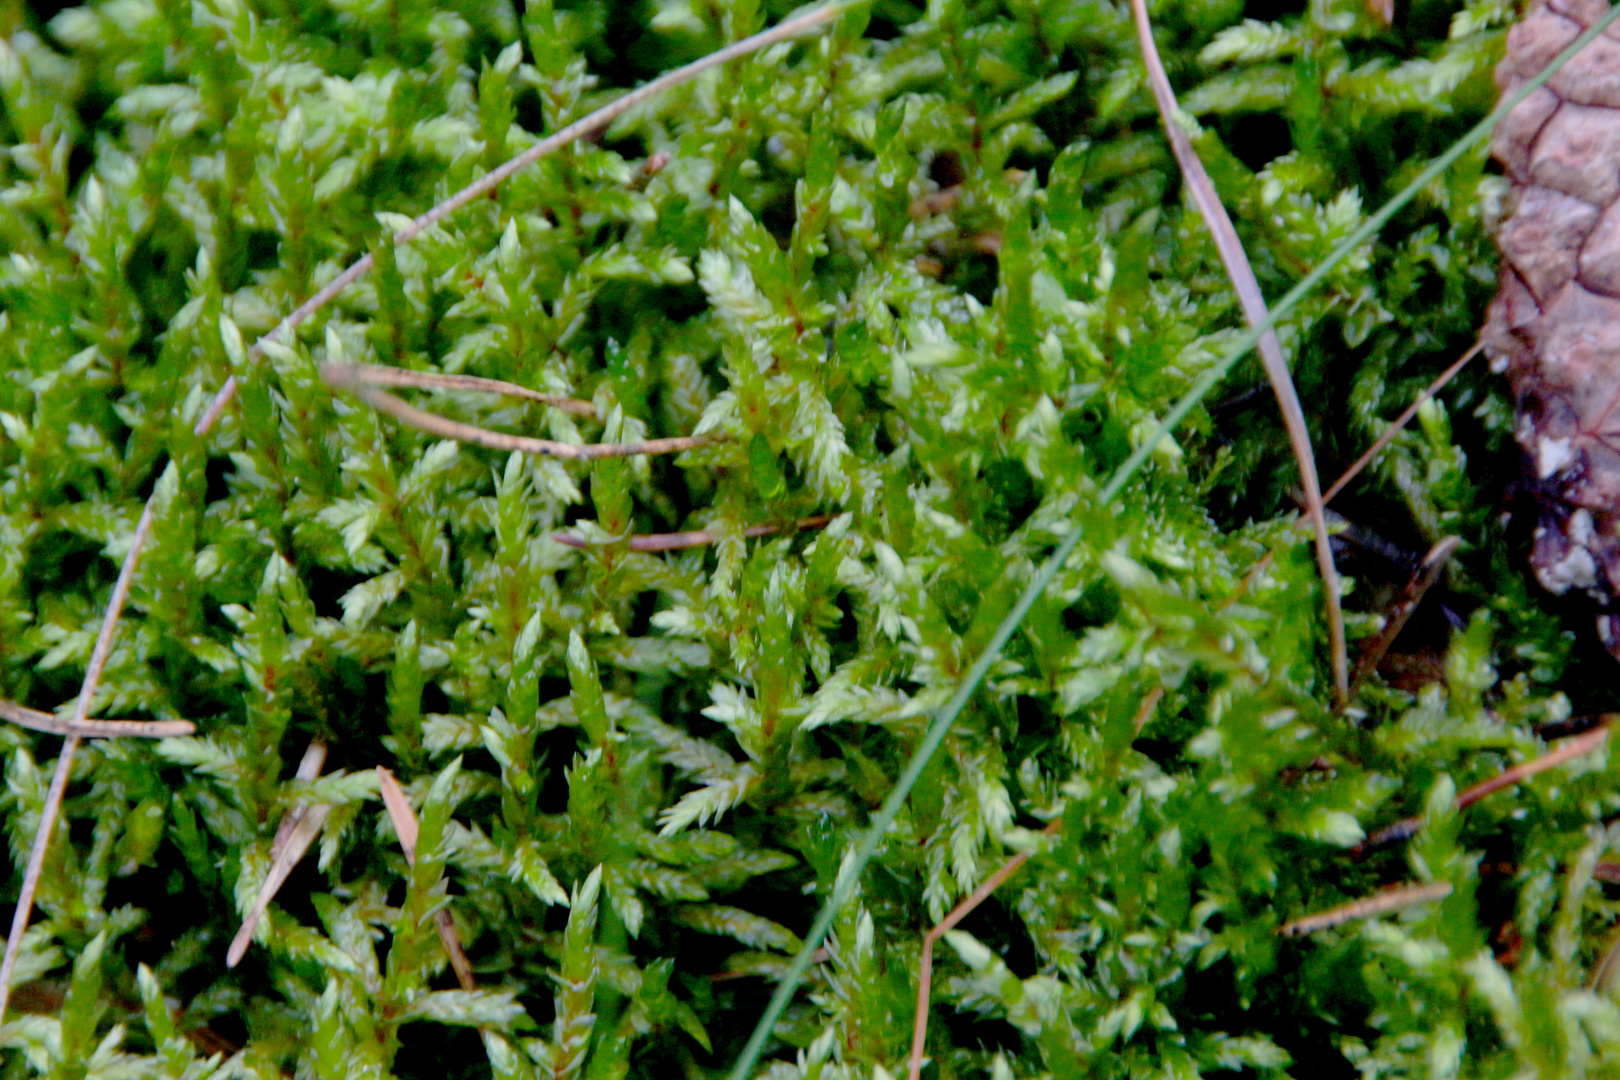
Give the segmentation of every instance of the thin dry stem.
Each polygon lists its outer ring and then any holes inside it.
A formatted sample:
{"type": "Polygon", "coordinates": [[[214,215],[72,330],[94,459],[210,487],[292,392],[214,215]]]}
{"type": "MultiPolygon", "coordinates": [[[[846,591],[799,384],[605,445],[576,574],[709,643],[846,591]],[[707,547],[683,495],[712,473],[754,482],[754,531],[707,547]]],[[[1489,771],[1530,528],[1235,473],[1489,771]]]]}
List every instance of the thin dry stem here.
{"type": "Polygon", "coordinates": [[[185,720],[153,721],[124,721],[88,719],[78,723],[0,699],[0,718],[31,730],[51,734],[76,736],[82,738],[107,738],[130,737],[159,738],[189,735],[195,730],[194,725],[185,720]]]}
{"type": "MultiPolygon", "coordinates": [[[[407,243],[439,221],[541,157],[610,124],[629,109],[716,66],[808,31],[842,13],[848,5],[838,2],[795,17],[666,74],[568,126],[503,164],[418,218],[394,236],[396,246],[407,243]]],[[[79,736],[67,735],[34,840],[0,970],[0,1024],[3,1020],[17,956],[29,920],[40,873],[65,789],[79,736]]],[[[152,523],[153,502],[149,498],[125,558],[81,689],[74,724],[85,722],[136,565],[152,523]]],[[[251,347],[249,358],[261,356],[268,341],[290,339],[295,329],[372,268],[374,259],[367,253],[294,310],[251,347]]],[[[199,437],[209,432],[237,392],[238,384],[235,374],[228,377],[193,430],[199,437]]]]}
{"type": "MultiPolygon", "coordinates": [[[[1472,786],[1455,798],[1454,807],[1460,810],[1494,792],[1521,782],[1539,773],[1597,749],[1607,739],[1614,714],[1606,714],[1593,728],[1564,742],[1543,756],[1507,769],[1497,776],[1472,786]]],[[[1404,819],[1377,831],[1351,849],[1351,855],[1358,858],[1375,849],[1413,836],[1422,825],[1422,818],[1415,816],[1404,819]]]]}
{"type": "MultiPolygon", "coordinates": [[[[407,798],[390,771],[381,765],[376,769],[384,805],[395,829],[408,864],[415,867],[417,841],[419,834],[419,825],[407,798]]],[[[448,911],[441,907],[435,914],[435,921],[441,941],[446,950],[460,986],[469,991],[477,988],[471,966],[448,911]]]]}
{"type": "MultiPolygon", "coordinates": [[[[1211,233],[1250,326],[1261,324],[1268,316],[1267,306],[1245,252],[1221,200],[1179,120],[1180,110],[1155,46],[1145,0],[1131,0],[1138,36],[1149,78],[1169,141],[1188,187],[1211,233]]],[[[1268,329],[1256,344],[1284,420],[1300,472],[1306,505],[1315,533],[1316,553],[1325,596],[1336,694],[1340,708],[1348,703],[1348,661],[1339,586],[1307,424],[1275,333],[1268,329]]]]}
{"type": "MultiPolygon", "coordinates": [[[[1028,852],[1015,855],[964,899],[925,935],[919,965],[919,988],[914,1022],[913,1041],[908,1063],[908,1080],[919,1080],[923,1062],[929,1014],[934,943],[975,909],[1028,860],[1028,852]]],[[[1062,818],[1057,818],[1042,830],[1049,835],[1055,834],[1061,826],[1062,818]]]]}
{"type": "MultiPolygon", "coordinates": [[[[251,907],[227,952],[227,968],[234,968],[246,953],[255,931],[270,903],[320,831],[332,808],[328,804],[292,807],[285,815],[272,842],[270,868],[251,907]]],[[[318,777],[328,749],[323,741],[312,741],[295,772],[295,778],[308,781],[318,777]]]]}
{"type": "Polygon", "coordinates": [[[354,391],[363,386],[386,386],[489,393],[521,398],[553,407],[582,417],[595,418],[597,414],[594,405],[589,402],[566,396],[542,393],[514,383],[468,375],[421,372],[381,365],[361,365],[332,361],[324,364],[321,370],[322,379],[333,388],[354,391]]]}
{"type": "MultiPolygon", "coordinates": [[[[639,552],[658,552],[704,546],[717,542],[724,534],[703,530],[631,536],[627,542],[629,550],[639,552]]],[[[800,531],[822,528],[832,520],[832,515],[818,515],[798,520],[789,528],[800,531]]],[[[553,541],[575,548],[584,548],[595,546],[592,542],[569,533],[555,533],[551,537],[553,541]]],[[[772,524],[748,526],[741,535],[751,539],[776,534],[784,527],[772,524]]]]}
{"type": "Polygon", "coordinates": [[[1453,887],[1450,882],[1432,882],[1419,885],[1389,889],[1364,899],[1286,923],[1277,930],[1277,935],[1285,937],[1299,937],[1341,925],[1356,920],[1365,920],[1420,904],[1443,899],[1451,894],[1453,887]]]}
{"type": "Polygon", "coordinates": [[[1478,342],[1450,366],[1414,400],[1396,420],[1390,423],[1369,448],[1322,496],[1324,504],[1329,502],[1347,486],[1373,459],[1416,414],[1425,402],[1431,399],[1461,371],[1483,348],[1483,344],[1478,342]]]}
{"type": "Polygon", "coordinates": [[[443,418],[419,409],[392,394],[367,386],[356,386],[352,392],[369,405],[409,425],[440,436],[505,452],[516,452],[574,460],[589,460],[680,452],[724,441],[724,436],[699,436],[658,439],[632,443],[604,443],[580,445],[498,432],[443,418]]]}
{"type": "MultiPolygon", "coordinates": [[[[80,737],[70,733],[64,740],[33,841],[0,969],[0,1019],[2,1023],[9,998],[12,975],[28,923],[53,828],[58,816],[80,737]]],[[[152,503],[148,500],[131,539],[131,547],[116,581],[92,652],[70,724],[78,728],[87,722],[91,705],[110,651],[117,620],[129,593],[139,553],[153,528],[152,503]]]]}
{"type": "Polygon", "coordinates": [[[1447,536],[1431,548],[1386,616],[1384,624],[1378,633],[1367,639],[1351,678],[1352,691],[1375,670],[1429,589],[1439,580],[1449,559],[1461,545],[1461,539],[1455,536],[1447,536]]]}

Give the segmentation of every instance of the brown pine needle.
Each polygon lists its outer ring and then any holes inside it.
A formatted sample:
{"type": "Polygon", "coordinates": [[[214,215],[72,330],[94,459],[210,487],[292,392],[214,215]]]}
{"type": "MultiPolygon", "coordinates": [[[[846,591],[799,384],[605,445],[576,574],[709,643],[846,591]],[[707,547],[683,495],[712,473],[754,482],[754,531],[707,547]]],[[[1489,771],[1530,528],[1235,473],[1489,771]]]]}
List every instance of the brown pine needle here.
{"type": "MultiPolygon", "coordinates": [[[[772,28],[735,43],[655,79],[551,135],[436,206],[394,235],[395,246],[408,243],[439,221],[540,158],[601,129],[632,108],[719,65],[807,32],[843,13],[847,5],[834,3],[785,20],[772,28]]],[[[14,968],[29,919],[41,869],[63,798],[69,770],[79,737],[70,733],[64,742],[31,851],[0,969],[0,1023],[4,1018],[14,968]]],[[[86,720],[141,551],[152,526],[152,501],[149,497],[124,560],[81,689],[73,724],[82,724],[86,720]]],[[[250,348],[249,358],[262,356],[266,342],[290,339],[295,329],[373,267],[373,257],[368,253],[301,304],[250,348]]],[[[237,393],[237,377],[228,377],[193,430],[199,437],[209,432],[237,393]]]]}
{"type": "Polygon", "coordinates": [[[421,372],[381,365],[361,365],[332,361],[323,365],[321,372],[323,380],[333,388],[353,391],[362,386],[385,386],[490,393],[530,400],[582,417],[596,418],[596,408],[589,402],[561,395],[542,393],[514,383],[468,375],[421,372]]]}
{"type": "Polygon", "coordinates": [[[155,721],[122,721],[95,719],[86,719],[78,723],[0,699],[0,718],[28,729],[48,734],[73,735],[82,738],[107,738],[130,737],[159,738],[189,735],[195,731],[194,725],[185,720],[155,721]]]}
{"type": "Polygon", "coordinates": [[[555,457],[568,460],[589,460],[680,452],[724,441],[726,436],[698,436],[658,439],[632,443],[574,444],[497,432],[444,418],[424,411],[385,391],[362,385],[353,388],[353,393],[371,406],[409,425],[436,435],[497,450],[555,457]]]}
{"type": "Polygon", "coordinates": [[[1593,751],[1605,742],[1609,734],[1611,715],[1605,715],[1604,719],[1592,729],[1569,740],[1540,758],[1511,767],[1495,777],[1472,786],[1456,798],[1456,808],[1462,809],[1499,790],[1519,783],[1541,772],[1593,751]]]}
{"type": "MultiPolygon", "coordinates": [[[[381,765],[376,770],[384,804],[395,829],[408,864],[414,867],[419,825],[407,798],[390,771],[381,765]]],[[[448,910],[441,907],[435,914],[436,927],[460,986],[468,992],[477,988],[469,961],[448,910]]]]}
{"type": "MultiPolygon", "coordinates": [[[[1150,84],[1168,137],[1185,182],[1210,230],[1248,322],[1254,327],[1267,319],[1268,309],[1243,246],[1213,184],[1179,122],[1180,110],[1154,42],[1145,0],[1131,0],[1137,31],[1150,84]]],[[[1348,704],[1349,683],[1346,643],[1337,576],[1307,424],[1290,374],[1274,332],[1268,329],[1256,345],[1287,429],[1301,477],[1307,510],[1315,533],[1316,554],[1325,597],[1336,698],[1341,708],[1348,704]]]]}
{"type": "MultiPolygon", "coordinates": [[[[1030,854],[1026,852],[1015,855],[964,899],[943,919],[925,935],[919,965],[919,988],[914,1020],[913,1041],[908,1063],[908,1080],[918,1080],[924,1063],[924,1050],[929,1017],[934,943],[975,909],[1028,860],[1030,854]]],[[[1056,834],[1063,820],[1059,817],[1048,824],[1043,831],[1049,835],[1056,834]]]]}
{"type": "Polygon", "coordinates": [[[1423,903],[1441,900],[1450,895],[1454,887],[1448,882],[1432,882],[1419,885],[1387,889],[1370,897],[1286,923],[1275,932],[1281,937],[1301,937],[1353,921],[1369,919],[1423,903]]]}
{"type": "MultiPolygon", "coordinates": [[[[723,970],[709,973],[706,977],[711,984],[716,984],[741,979],[755,977],[768,974],[767,972],[753,971],[730,971],[723,970]]],[[[831,958],[831,951],[825,946],[821,946],[811,955],[810,964],[815,965],[827,963],[831,958]]],[[[785,970],[787,965],[784,961],[781,966],[785,970]]]]}
{"type": "MultiPolygon", "coordinates": [[[[631,536],[627,543],[630,550],[638,552],[658,552],[704,546],[717,542],[724,534],[703,530],[631,536]]],[[[816,515],[796,522],[788,528],[799,531],[822,528],[832,520],[832,515],[816,515]]],[[[577,549],[597,546],[592,542],[569,533],[553,533],[551,540],[577,549]]],[[[747,527],[742,534],[745,538],[751,539],[775,534],[783,530],[782,526],[766,524],[747,527]]]]}
{"type": "MultiPolygon", "coordinates": [[[[1415,416],[1425,402],[1432,398],[1454,378],[1482,349],[1482,343],[1476,343],[1436,378],[1395,420],[1388,424],[1372,445],[1338,479],[1322,496],[1324,507],[1349,485],[1415,416]]],[[[1395,634],[1380,635],[1365,646],[1363,655],[1350,679],[1352,691],[1377,664],[1393,641],[1395,634]],[[1369,652],[1376,652],[1369,665],[1369,652]]],[[[1274,560],[1274,553],[1268,551],[1250,572],[1246,585],[1274,560]]],[[[1400,616],[1400,626],[1410,617],[1411,609],[1400,616]]],[[[1301,512],[1300,521],[1310,517],[1307,510],[1301,512]]],[[[1420,591],[1416,599],[1422,599],[1420,591]]],[[[1425,567],[1430,566],[1426,558],[1425,567]]]]}
{"type": "MultiPolygon", "coordinates": [[[[270,870],[227,953],[227,968],[234,968],[245,955],[257,926],[274,897],[320,831],[332,807],[327,805],[293,807],[285,816],[272,843],[270,870]]],[[[295,773],[297,780],[312,780],[319,776],[327,751],[326,743],[317,740],[311,742],[295,773]]]]}
{"type": "Polygon", "coordinates": [[[1133,721],[1133,727],[1135,734],[1139,735],[1152,717],[1159,703],[1165,695],[1164,687],[1155,687],[1144,699],[1133,721]]]}
{"type": "MultiPolygon", "coordinates": [[[[32,907],[55,822],[59,814],[72,763],[80,738],[77,734],[68,734],[61,747],[31,848],[0,968],[0,1018],[2,1022],[9,998],[12,976],[32,911],[32,907]]],[[[85,723],[109,653],[117,620],[129,593],[139,553],[153,527],[152,503],[148,500],[131,539],[131,547],[116,581],[92,652],[70,724],[76,727],[85,723]]]]}
{"type": "Polygon", "coordinates": [[[1450,366],[1413,401],[1399,417],[1388,425],[1371,446],[1323,495],[1323,503],[1329,502],[1351,482],[1417,413],[1423,404],[1433,397],[1459,373],[1483,348],[1482,341],[1477,343],[1450,366]]]}
{"type": "Polygon", "coordinates": [[[1606,994],[1611,993],[1615,979],[1615,972],[1620,969],[1620,928],[1611,934],[1610,941],[1602,959],[1592,972],[1587,983],[1587,989],[1606,994]]]}
{"type": "MultiPolygon", "coordinates": [[[[324,741],[312,739],[293,774],[295,779],[306,781],[314,780],[320,775],[329,748],[324,741]]],[[[292,809],[284,818],[272,843],[270,857],[273,862],[279,857],[286,844],[296,822],[296,818],[307,808],[299,806],[292,809]]]]}
{"type": "Polygon", "coordinates": [[[1461,545],[1461,539],[1455,536],[1448,536],[1439,541],[1426,555],[1397,600],[1386,615],[1384,624],[1378,633],[1367,639],[1351,678],[1352,691],[1369,675],[1374,671],[1406,624],[1426,593],[1441,576],[1449,559],[1461,545]]]}
{"type": "MultiPolygon", "coordinates": [[[[1521,782],[1539,773],[1595,750],[1608,738],[1612,714],[1605,714],[1598,724],[1586,732],[1572,737],[1542,756],[1507,769],[1497,776],[1472,786],[1455,798],[1454,807],[1460,810],[1494,792],[1521,782]]],[[[1422,825],[1422,817],[1414,816],[1397,822],[1375,832],[1351,849],[1351,855],[1357,859],[1380,847],[1412,837],[1422,825]]]]}
{"type": "MultiPolygon", "coordinates": [[[[1369,449],[1356,460],[1322,496],[1324,507],[1347,487],[1416,415],[1423,403],[1432,398],[1454,378],[1482,350],[1482,344],[1477,343],[1436,378],[1402,413],[1397,419],[1388,424],[1369,449]]],[[[1274,553],[1268,551],[1250,572],[1246,585],[1274,561],[1274,553]]],[[[1353,674],[1351,680],[1352,688],[1361,680],[1362,676],[1353,674]]],[[[1303,511],[1300,516],[1301,521],[1309,517],[1309,511],[1303,511]]]]}

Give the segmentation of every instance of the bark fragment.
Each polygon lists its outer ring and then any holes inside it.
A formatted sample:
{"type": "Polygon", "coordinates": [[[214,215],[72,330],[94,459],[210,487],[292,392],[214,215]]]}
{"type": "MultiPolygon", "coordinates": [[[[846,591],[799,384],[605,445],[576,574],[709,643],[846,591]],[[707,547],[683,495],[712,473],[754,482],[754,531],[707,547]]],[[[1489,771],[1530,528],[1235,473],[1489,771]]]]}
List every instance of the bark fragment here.
{"type": "MultiPolygon", "coordinates": [[[[1598,605],[1598,630],[1609,650],[1620,658],[1620,30],[1610,28],[1500,123],[1492,148],[1514,186],[1498,239],[1503,256],[1500,291],[1490,308],[1482,337],[1493,368],[1509,377],[1517,411],[1516,437],[1526,455],[1526,471],[1539,505],[1530,562],[1541,584],[1554,593],[1584,592],[1598,605]]],[[[1505,96],[1536,74],[1608,10],[1606,0],[1538,0],[1508,35],[1506,56],[1497,68],[1496,81],[1505,96]]]]}

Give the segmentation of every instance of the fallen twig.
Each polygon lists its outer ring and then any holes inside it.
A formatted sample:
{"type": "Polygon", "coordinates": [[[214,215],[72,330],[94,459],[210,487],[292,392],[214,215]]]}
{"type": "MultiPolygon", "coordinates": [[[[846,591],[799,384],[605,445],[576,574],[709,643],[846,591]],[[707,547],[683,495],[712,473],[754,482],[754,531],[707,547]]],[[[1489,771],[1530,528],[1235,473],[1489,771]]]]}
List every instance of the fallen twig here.
{"type": "Polygon", "coordinates": [[[97,719],[87,719],[77,722],[25,707],[9,701],[0,700],[0,718],[28,729],[45,733],[84,738],[107,738],[130,737],[159,738],[189,735],[196,730],[191,722],[182,720],[138,721],[120,721],[97,719]]]}
{"type": "MultiPolygon", "coordinates": [[[[383,803],[395,829],[408,864],[414,867],[419,825],[407,798],[390,771],[382,766],[376,766],[383,803]]],[[[469,991],[477,988],[469,961],[447,909],[441,907],[435,913],[436,926],[460,986],[469,991]]]]}
{"type": "MultiPolygon", "coordinates": [[[[728,46],[651,81],[551,135],[474,182],[419,217],[392,238],[396,246],[408,243],[439,221],[540,158],[604,127],[633,107],[716,66],[809,31],[842,13],[849,4],[838,2],[786,19],[776,26],[728,46]]],[[[12,974],[32,909],[40,872],[60,808],[79,735],[69,734],[64,741],[31,850],[0,969],[0,1023],[4,1020],[12,974]]],[[[86,672],[72,724],[81,724],[86,720],[142,548],[151,530],[154,496],[147,501],[125,557],[86,672]]],[[[248,358],[262,357],[267,342],[289,339],[295,329],[372,268],[375,259],[367,253],[296,308],[249,349],[248,358]]],[[[238,391],[235,374],[228,377],[192,430],[199,437],[210,431],[238,391]]]]}
{"type": "MultiPolygon", "coordinates": [[[[251,943],[253,934],[273,898],[320,831],[331,809],[328,805],[318,804],[311,806],[296,806],[289,810],[282,820],[272,844],[270,868],[251,907],[227,952],[226,965],[233,969],[240,961],[251,943]]],[[[310,743],[295,773],[295,778],[307,781],[318,777],[327,753],[327,744],[317,740],[310,743]]]]}
{"type": "Polygon", "coordinates": [[[1450,882],[1433,882],[1419,885],[1387,889],[1364,899],[1285,923],[1275,932],[1282,937],[1300,937],[1360,919],[1368,919],[1423,903],[1443,899],[1451,894],[1453,887],[1450,882]]]}
{"type": "MultiPolygon", "coordinates": [[[[1268,317],[1267,306],[1241,242],[1215,188],[1179,121],[1180,109],[1154,43],[1145,0],[1131,0],[1143,58],[1165,130],[1184,179],[1212,235],[1250,326],[1261,326],[1268,317]]],[[[1314,529],[1317,559],[1325,596],[1336,694],[1340,708],[1348,704],[1349,683],[1345,633],[1339,594],[1339,586],[1307,424],[1287,366],[1274,332],[1269,328],[1262,333],[1256,345],[1280,409],[1299,468],[1308,513],[1314,529]]]]}
{"type": "Polygon", "coordinates": [[[1408,621],[1425,594],[1440,577],[1448,560],[1461,544],[1460,537],[1448,536],[1436,543],[1425,556],[1398,598],[1388,611],[1382,629],[1364,642],[1362,653],[1352,674],[1350,684],[1352,691],[1374,671],[1408,621]]]}
{"type": "MultiPolygon", "coordinates": [[[[1595,750],[1606,740],[1609,734],[1609,716],[1605,716],[1599,724],[1583,734],[1573,737],[1542,756],[1507,769],[1497,776],[1470,787],[1455,798],[1454,807],[1460,810],[1496,791],[1523,781],[1539,773],[1595,750]]],[[[1359,858],[1380,847],[1409,838],[1420,829],[1423,819],[1419,815],[1401,820],[1375,832],[1351,849],[1351,856],[1359,858]]]]}

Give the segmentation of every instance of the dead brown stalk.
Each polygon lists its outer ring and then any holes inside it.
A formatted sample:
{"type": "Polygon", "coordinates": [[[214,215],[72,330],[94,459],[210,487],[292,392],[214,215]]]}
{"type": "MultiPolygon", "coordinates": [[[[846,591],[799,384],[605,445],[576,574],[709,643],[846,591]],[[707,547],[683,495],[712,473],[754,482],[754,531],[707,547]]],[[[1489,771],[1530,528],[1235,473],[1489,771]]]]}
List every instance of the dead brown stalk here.
{"type": "MultiPolygon", "coordinates": [[[[12,975],[31,913],[32,905],[48,848],[50,834],[64,797],[73,758],[80,740],[78,734],[67,734],[60,751],[30,853],[9,934],[4,959],[0,963],[0,1018],[2,1022],[9,995],[12,975]]],[[[87,721],[100,676],[110,652],[117,616],[126,600],[131,586],[137,557],[153,526],[153,504],[149,499],[137,524],[131,543],[131,549],[122,566],[109,600],[108,612],[99,631],[70,723],[77,728],[87,721]]]]}
{"type": "Polygon", "coordinates": [[[1138,736],[1152,717],[1159,703],[1165,695],[1164,687],[1155,687],[1143,700],[1133,721],[1133,730],[1138,736]]]}
{"type": "Polygon", "coordinates": [[[1461,371],[1482,349],[1482,343],[1477,343],[1436,378],[1403,412],[1395,421],[1391,422],[1372,444],[1323,495],[1323,503],[1329,502],[1351,482],[1417,413],[1424,403],[1431,399],[1461,371]]]}
{"type": "MultiPolygon", "coordinates": [[[[505,180],[542,157],[602,129],[630,109],[714,67],[809,31],[841,14],[846,5],[835,3],[789,18],[770,29],[737,42],[653,80],[549,136],[466,187],[416,219],[392,237],[396,247],[409,242],[464,205],[499,186],[505,180]]],[[[31,850],[0,969],[0,1019],[3,1023],[15,962],[29,921],[43,863],[60,809],[79,736],[71,733],[64,739],[31,850]]],[[[107,607],[71,722],[80,726],[86,721],[139,558],[153,523],[153,502],[149,499],[139,520],[107,607]]],[[[367,253],[300,305],[248,350],[249,358],[261,356],[268,341],[290,341],[295,329],[373,267],[373,256],[367,253]]],[[[193,430],[199,437],[209,432],[237,392],[237,377],[233,374],[226,380],[193,430]]]]}
{"type": "MultiPolygon", "coordinates": [[[[1131,0],[1141,50],[1164,127],[1185,182],[1210,230],[1250,326],[1262,324],[1269,312],[1248,259],[1223,204],[1181,124],[1179,107],[1154,43],[1145,0],[1131,0]]],[[[1339,592],[1339,586],[1308,429],[1290,374],[1274,332],[1267,329],[1256,345],[1284,420],[1294,452],[1315,537],[1316,555],[1325,595],[1336,696],[1340,708],[1348,704],[1349,681],[1345,634],[1339,592]]]]}
{"type": "Polygon", "coordinates": [[[1603,956],[1599,963],[1595,966],[1587,981],[1586,988],[1606,995],[1612,993],[1616,971],[1620,969],[1620,928],[1617,928],[1611,935],[1603,956]]]}

